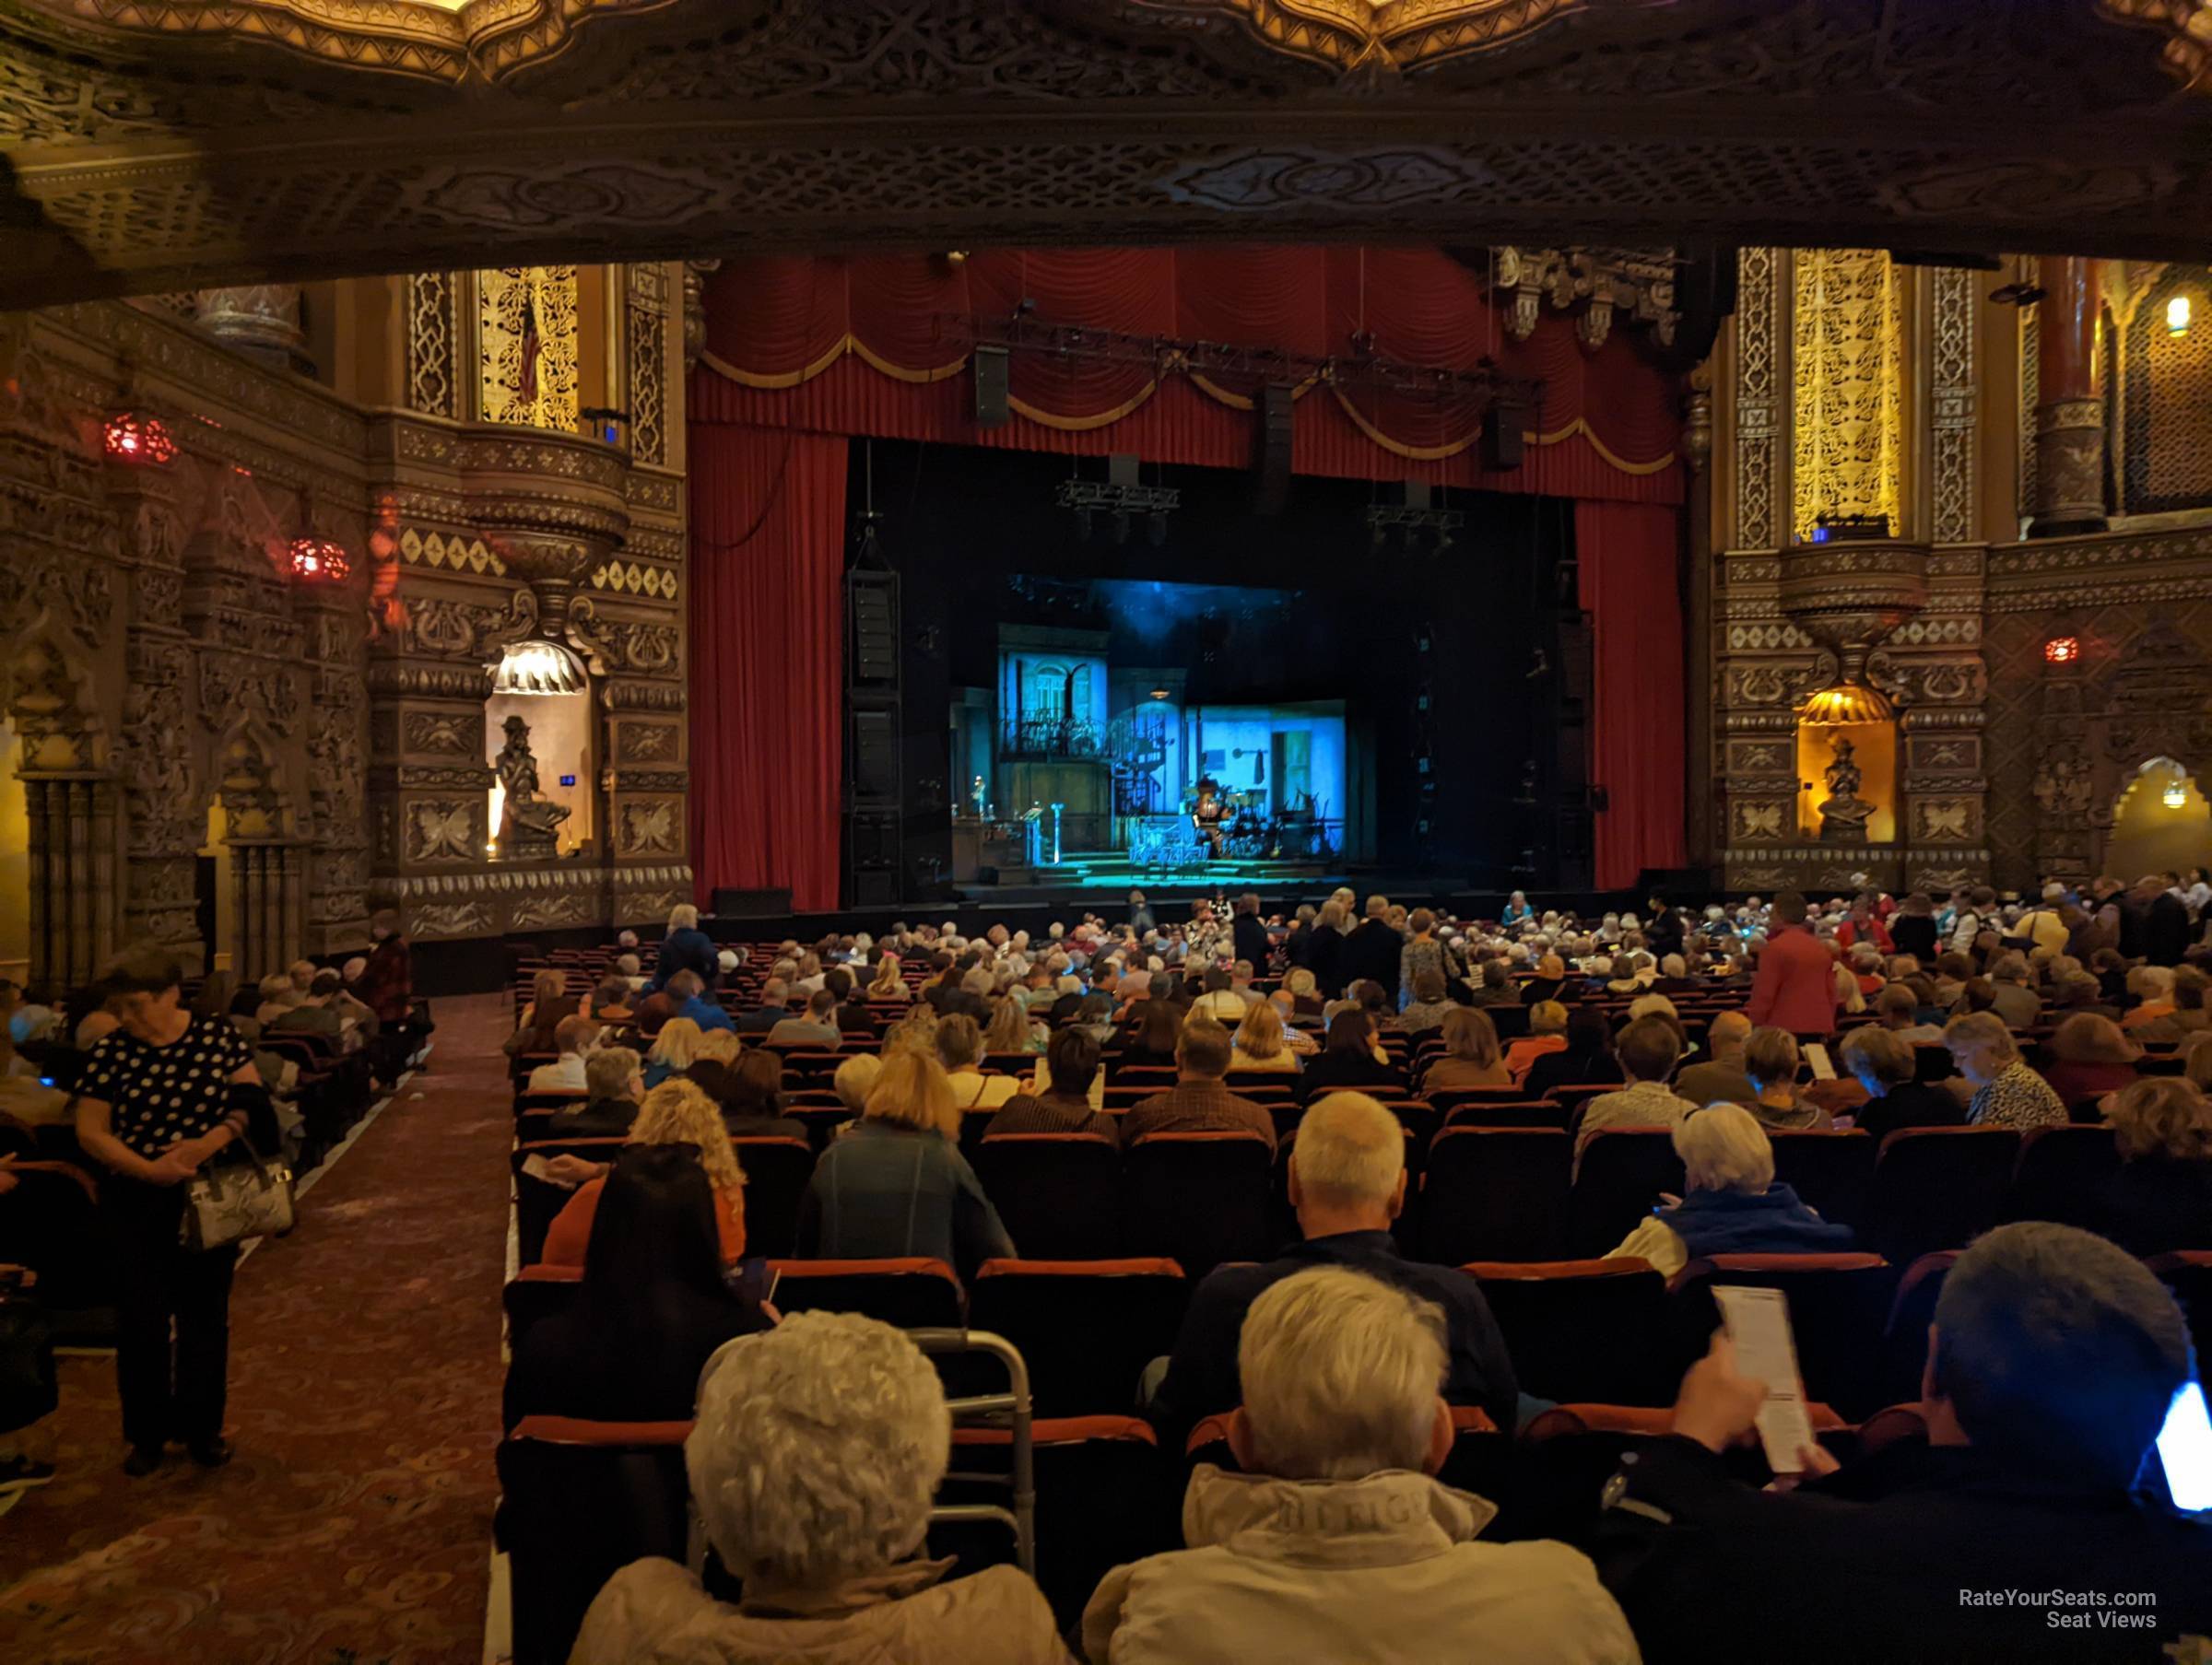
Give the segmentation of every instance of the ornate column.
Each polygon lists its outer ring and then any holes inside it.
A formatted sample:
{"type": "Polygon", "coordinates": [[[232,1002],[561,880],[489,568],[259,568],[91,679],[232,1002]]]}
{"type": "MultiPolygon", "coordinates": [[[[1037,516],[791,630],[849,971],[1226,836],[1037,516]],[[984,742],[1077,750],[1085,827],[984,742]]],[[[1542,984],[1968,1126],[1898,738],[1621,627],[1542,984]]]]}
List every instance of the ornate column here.
{"type": "Polygon", "coordinates": [[[271,368],[312,373],[312,366],[303,354],[305,336],[301,327],[300,287],[295,284],[265,284],[207,289],[196,293],[194,322],[228,346],[271,368]]]}
{"type": "Polygon", "coordinates": [[[1688,592],[1685,612],[1687,625],[1685,787],[1687,852],[1692,864],[1709,864],[1712,857],[1712,791],[1716,772],[1712,734],[1712,675],[1713,639],[1712,625],[1714,569],[1712,483],[1709,470],[1713,442],[1713,371],[1709,359],[1689,371],[1685,406],[1685,428],[1679,449],[1690,473],[1688,498],[1688,592]]]}
{"type": "Polygon", "coordinates": [[[176,953],[189,973],[206,967],[215,945],[200,942],[197,914],[197,853],[206,839],[209,796],[195,768],[191,723],[193,658],[182,613],[185,530],[181,506],[182,487],[173,470],[111,468],[110,499],[118,508],[128,597],[127,681],[117,756],[125,817],[124,938],[159,944],[176,953]]]}
{"type": "Polygon", "coordinates": [[[2042,536],[2104,530],[2102,472],[2104,436],[2103,405],[2096,384],[2099,262],[2081,256],[2046,257],[2039,262],[2039,284],[2046,291],[2037,309],[2038,368],[2035,421],[2036,493],[2030,535],[2042,536]]]}
{"type": "Polygon", "coordinates": [[[305,906],[304,940],[313,951],[328,953],[367,940],[369,838],[365,809],[366,756],[365,638],[359,575],[344,583],[314,586],[301,595],[300,606],[309,656],[312,702],[307,744],[312,830],[302,886],[305,906]]]}

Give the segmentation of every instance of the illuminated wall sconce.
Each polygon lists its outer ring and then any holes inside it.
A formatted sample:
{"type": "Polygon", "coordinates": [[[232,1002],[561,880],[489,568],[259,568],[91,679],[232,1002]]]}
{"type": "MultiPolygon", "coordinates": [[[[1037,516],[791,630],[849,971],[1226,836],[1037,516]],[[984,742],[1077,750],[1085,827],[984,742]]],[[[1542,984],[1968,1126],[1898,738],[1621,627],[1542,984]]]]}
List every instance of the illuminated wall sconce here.
{"type": "Polygon", "coordinates": [[[165,466],[173,460],[179,448],[163,422],[156,416],[134,411],[124,411],[109,417],[103,425],[103,449],[110,459],[139,466],[165,466]]]}
{"type": "Polygon", "coordinates": [[[290,568],[295,577],[308,581],[342,582],[350,575],[350,559],[343,546],[333,541],[303,534],[293,540],[289,546],[290,568]]]}
{"type": "Polygon", "coordinates": [[[2043,646],[2043,656],[2048,662],[2056,666],[2077,662],[2080,657],[2081,648],[2078,638],[2071,636],[2057,636],[2047,639],[2043,646]]]}
{"type": "Polygon", "coordinates": [[[2169,299],[2166,305],[2166,325],[2169,335],[2179,336],[2186,334],[2192,324],[2192,299],[2187,294],[2177,294],[2169,299]]]}

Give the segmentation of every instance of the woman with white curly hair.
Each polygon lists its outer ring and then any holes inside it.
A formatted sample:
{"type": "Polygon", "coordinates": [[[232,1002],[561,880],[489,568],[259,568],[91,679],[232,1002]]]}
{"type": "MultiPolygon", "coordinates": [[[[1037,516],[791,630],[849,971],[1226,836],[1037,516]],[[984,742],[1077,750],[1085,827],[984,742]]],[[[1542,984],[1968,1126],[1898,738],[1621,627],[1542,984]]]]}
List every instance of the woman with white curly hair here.
{"type": "Polygon", "coordinates": [[[745,1585],[735,1606],[714,1601],[688,1569],[658,1557],[637,1561],[617,1573],[592,1601],[570,1665],[760,1665],[802,1659],[1065,1665],[1067,1658],[1042,1595],[1025,1573],[1003,1564],[946,1584],[950,1561],[920,1559],[932,1498],[948,1466],[951,1423],[936,1371],[910,1339],[887,1324],[856,1314],[795,1312],[772,1331],[730,1343],[708,1363],[685,1456],[693,1504],[721,1560],[745,1585]]]}

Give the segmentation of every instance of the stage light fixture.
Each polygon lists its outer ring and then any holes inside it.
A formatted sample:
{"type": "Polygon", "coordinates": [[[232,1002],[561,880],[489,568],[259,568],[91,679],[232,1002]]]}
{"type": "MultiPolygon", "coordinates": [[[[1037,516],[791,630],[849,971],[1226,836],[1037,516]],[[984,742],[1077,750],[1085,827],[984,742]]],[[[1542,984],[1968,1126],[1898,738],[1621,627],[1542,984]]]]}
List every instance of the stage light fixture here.
{"type": "Polygon", "coordinates": [[[1164,545],[1167,540],[1168,522],[1165,512],[1156,510],[1148,515],[1148,534],[1150,543],[1156,546],[1164,545]]]}

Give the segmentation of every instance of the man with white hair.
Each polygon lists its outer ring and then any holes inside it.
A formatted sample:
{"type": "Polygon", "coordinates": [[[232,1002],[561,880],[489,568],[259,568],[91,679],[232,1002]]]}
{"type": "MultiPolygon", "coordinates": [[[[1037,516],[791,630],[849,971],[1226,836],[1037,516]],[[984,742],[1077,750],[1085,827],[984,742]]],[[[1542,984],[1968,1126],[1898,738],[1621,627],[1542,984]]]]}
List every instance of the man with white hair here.
{"type": "Polygon", "coordinates": [[[695,1660],[984,1659],[1016,1665],[1065,1665],[1052,1612],[1029,1575],[1004,1564],[945,1584],[951,1562],[921,1559],[934,1495],[949,1464],[951,1422],[936,1370],[909,1338],[887,1324],[854,1314],[794,1312],[775,1328],[724,1345],[708,1364],[684,1458],[696,1514],[722,1562],[745,1586],[741,1605],[716,1601],[686,1567],[661,1558],[641,1559],[619,1570],[591,1602],[570,1665],[683,1665],[695,1660]]]}
{"type": "Polygon", "coordinates": [[[676,973],[688,969],[697,974],[705,991],[715,989],[722,970],[714,944],[699,927],[699,909],[690,903],[674,906],[669,915],[667,933],[662,945],[648,992],[659,992],[676,973]]]}
{"type": "Polygon", "coordinates": [[[1724,1012],[1714,1015],[1707,1030],[1708,1057],[1679,1071],[1675,1088],[1683,1098],[1699,1107],[1724,1101],[1747,1106],[1756,1102],[1758,1094],[1744,1066],[1744,1049],[1754,1026],[1749,1018],[1741,1012],[1724,1012]]]}
{"type": "Polygon", "coordinates": [[[1488,1665],[1633,1665],[1639,1652],[1623,1616],[1582,1553],[1548,1540],[1490,1545],[1475,1540],[1497,1510],[1486,1500],[1432,1479],[1452,1450],[1453,1420],[1440,1389],[1446,1376],[1445,1315],[1431,1301],[1347,1266],[1312,1266],[1275,1283],[1253,1301],[1236,1345],[1244,1400],[1230,1419],[1228,1440],[1243,1473],[1199,1465],[1182,1504],[1186,1548],[1115,1568],[1101,1582],[1083,1614],[1083,1650],[1093,1665],[1147,1659],[1184,1665],[1240,1665],[1252,1660],[1480,1659],[1488,1665]]]}
{"type": "Polygon", "coordinates": [[[1367,1095],[1345,1092],[1322,1096],[1303,1114],[1288,1160],[1288,1193],[1303,1238],[1269,1262],[1224,1265],[1207,1275],[1194,1293],[1165,1375],[1147,1412],[1167,1449],[1180,1451],[1191,1427],[1205,1416],[1225,1413],[1241,1403],[1236,1340],[1248,1310],[1263,1291],[1300,1271],[1318,1265],[1351,1266],[1437,1304],[1446,1316],[1450,1363],[1441,1391],[1452,1404],[1479,1406],[1504,1431],[1516,1426],[1518,1392],[1510,1355],[1477,1284],[1455,1269],[1408,1260],[1401,1257],[1390,1228],[1404,1206],[1406,1183],[1403,1126],[1389,1109],[1367,1095]]]}

